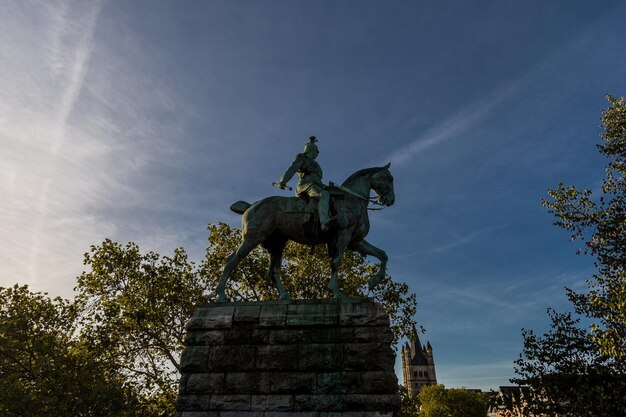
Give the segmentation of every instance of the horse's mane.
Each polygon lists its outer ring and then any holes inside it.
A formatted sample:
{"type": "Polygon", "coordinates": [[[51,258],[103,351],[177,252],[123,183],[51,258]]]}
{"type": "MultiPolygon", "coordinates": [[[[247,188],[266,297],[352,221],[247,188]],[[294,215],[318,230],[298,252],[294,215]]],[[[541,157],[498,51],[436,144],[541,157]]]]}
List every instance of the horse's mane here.
{"type": "Polygon", "coordinates": [[[347,178],[343,183],[343,185],[345,185],[359,178],[370,175],[374,174],[384,169],[387,169],[384,167],[374,167],[370,168],[367,168],[359,170],[354,173],[347,178]]]}

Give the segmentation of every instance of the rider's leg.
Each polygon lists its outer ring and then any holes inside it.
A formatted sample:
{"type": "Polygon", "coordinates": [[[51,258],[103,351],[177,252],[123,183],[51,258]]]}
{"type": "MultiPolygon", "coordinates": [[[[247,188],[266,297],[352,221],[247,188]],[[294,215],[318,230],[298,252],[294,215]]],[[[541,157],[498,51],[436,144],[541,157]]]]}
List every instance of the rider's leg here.
{"type": "Polygon", "coordinates": [[[329,192],[325,190],[321,190],[318,205],[318,212],[320,220],[320,224],[323,231],[327,231],[331,225],[331,219],[329,214],[329,210],[330,196],[329,192]]]}

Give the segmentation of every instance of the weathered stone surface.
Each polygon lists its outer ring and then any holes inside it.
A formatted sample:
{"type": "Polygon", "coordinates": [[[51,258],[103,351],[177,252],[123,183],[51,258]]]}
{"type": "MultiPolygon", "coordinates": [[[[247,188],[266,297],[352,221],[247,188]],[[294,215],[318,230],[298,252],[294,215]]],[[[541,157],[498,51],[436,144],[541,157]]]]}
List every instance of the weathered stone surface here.
{"type": "Polygon", "coordinates": [[[179,395],[177,399],[176,406],[177,410],[182,411],[208,411],[210,403],[210,395],[179,395]]]}
{"type": "Polygon", "coordinates": [[[208,330],[215,329],[223,329],[232,327],[233,316],[235,308],[234,306],[207,306],[199,309],[189,322],[187,324],[187,330],[199,330],[204,329],[208,330]]]}
{"type": "Polygon", "coordinates": [[[294,393],[303,394],[312,394],[316,392],[316,374],[312,372],[273,372],[268,374],[270,381],[270,392],[273,394],[290,394],[294,393]]]}
{"type": "Polygon", "coordinates": [[[259,321],[259,327],[284,327],[286,321],[287,309],[287,305],[274,304],[262,305],[259,321]]]}
{"type": "Polygon", "coordinates": [[[348,394],[343,396],[343,406],[345,410],[352,410],[359,409],[363,410],[382,411],[399,409],[400,405],[400,399],[398,395],[386,394],[348,394]]]}
{"type": "Polygon", "coordinates": [[[294,410],[314,410],[318,411],[335,410],[342,410],[342,395],[322,394],[320,395],[294,395],[294,410]]]}
{"type": "Polygon", "coordinates": [[[286,326],[338,325],[339,320],[338,310],[338,303],[328,303],[326,304],[302,304],[288,305],[286,326]]]}
{"type": "Polygon", "coordinates": [[[223,344],[228,345],[248,345],[252,344],[256,345],[261,344],[268,344],[269,342],[270,329],[246,328],[237,327],[223,332],[223,344]]]}
{"type": "Polygon", "coordinates": [[[213,410],[244,411],[250,411],[251,399],[252,395],[215,395],[211,396],[210,403],[210,408],[213,410]]]}
{"type": "Polygon", "coordinates": [[[387,370],[395,364],[395,356],[388,344],[382,343],[354,343],[344,345],[344,366],[346,370],[387,370]]]}
{"type": "Polygon", "coordinates": [[[397,390],[398,381],[395,373],[387,371],[370,371],[361,373],[361,393],[368,394],[381,394],[385,393],[394,394],[397,390]]]}
{"type": "Polygon", "coordinates": [[[224,373],[195,373],[188,375],[188,387],[186,391],[187,394],[220,394],[224,392],[224,373]]]}
{"type": "Polygon", "coordinates": [[[188,331],[185,338],[185,343],[187,346],[200,345],[215,345],[224,343],[224,330],[196,330],[194,331],[188,331]]]}
{"type": "Polygon", "coordinates": [[[360,392],[361,378],[361,374],[358,372],[326,372],[317,374],[317,381],[318,393],[323,394],[334,394],[355,393],[360,392]]]}
{"type": "Polygon", "coordinates": [[[287,411],[293,409],[293,396],[289,395],[253,395],[251,402],[251,409],[255,410],[270,411],[287,411]]]}
{"type": "Polygon", "coordinates": [[[218,412],[206,411],[186,411],[181,413],[181,417],[220,417],[218,412]]]}
{"type": "Polygon", "coordinates": [[[298,365],[298,345],[269,345],[267,346],[258,346],[257,348],[256,369],[263,370],[296,370],[298,365]]]}
{"type": "Polygon", "coordinates": [[[256,347],[253,345],[235,345],[233,346],[217,346],[211,347],[208,364],[208,369],[215,372],[218,371],[244,371],[253,370],[255,365],[255,351],[256,347]]]}
{"type": "Polygon", "coordinates": [[[343,326],[389,326],[389,320],[388,316],[384,311],[381,306],[371,302],[367,303],[363,302],[347,302],[339,304],[339,324],[343,326]]]}
{"type": "Polygon", "coordinates": [[[271,378],[274,374],[255,372],[230,372],[226,374],[225,379],[224,392],[232,394],[271,394],[271,378]]]}
{"type": "Polygon", "coordinates": [[[209,356],[210,346],[188,346],[183,351],[180,364],[181,368],[181,372],[187,373],[194,372],[206,372],[208,369],[208,365],[207,360],[209,356]]]}
{"type": "Polygon", "coordinates": [[[320,371],[335,370],[341,369],[343,365],[343,346],[340,344],[304,344],[300,346],[298,357],[298,368],[302,370],[316,370],[320,371]]]}
{"type": "Polygon", "coordinates": [[[354,330],[353,342],[363,342],[367,343],[378,342],[387,343],[391,345],[393,338],[393,333],[388,327],[384,326],[369,326],[367,327],[355,327],[354,330]]]}
{"type": "Polygon", "coordinates": [[[232,303],[201,307],[188,325],[186,347],[181,359],[182,372],[176,417],[391,417],[399,408],[399,398],[396,393],[397,381],[394,370],[395,358],[390,345],[393,337],[384,311],[369,300],[356,301],[316,300],[316,301],[232,303]]]}
{"type": "Polygon", "coordinates": [[[233,322],[258,322],[261,310],[261,305],[252,305],[248,306],[244,305],[239,305],[235,307],[233,322]]]}

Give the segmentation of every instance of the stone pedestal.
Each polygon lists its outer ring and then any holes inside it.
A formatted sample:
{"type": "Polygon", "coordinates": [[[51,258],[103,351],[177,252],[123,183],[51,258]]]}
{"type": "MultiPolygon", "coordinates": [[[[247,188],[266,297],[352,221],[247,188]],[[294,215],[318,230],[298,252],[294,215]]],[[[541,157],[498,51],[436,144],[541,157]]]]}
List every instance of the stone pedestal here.
{"type": "Polygon", "coordinates": [[[177,417],[391,417],[397,414],[401,403],[397,394],[397,378],[394,371],[395,355],[390,345],[392,338],[388,317],[380,306],[369,300],[336,301],[331,299],[310,301],[277,302],[252,302],[205,305],[198,310],[187,326],[186,348],[181,359],[182,376],[177,404],[177,417]]]}

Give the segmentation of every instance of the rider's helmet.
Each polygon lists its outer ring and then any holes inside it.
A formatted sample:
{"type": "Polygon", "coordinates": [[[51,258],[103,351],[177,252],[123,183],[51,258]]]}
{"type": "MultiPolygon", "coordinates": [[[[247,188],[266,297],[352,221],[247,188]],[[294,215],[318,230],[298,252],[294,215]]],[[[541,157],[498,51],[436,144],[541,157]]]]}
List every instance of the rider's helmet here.
{"type": "Polygon", "coordinates": [[[319,153],[319,151],[317,147],[316,142],[318,142],[315,136],[310,136],[309,138],[309,142],[305,145],[304,149],[304,153],[306,154],[310,154],[314,152],[319,153]]]}

